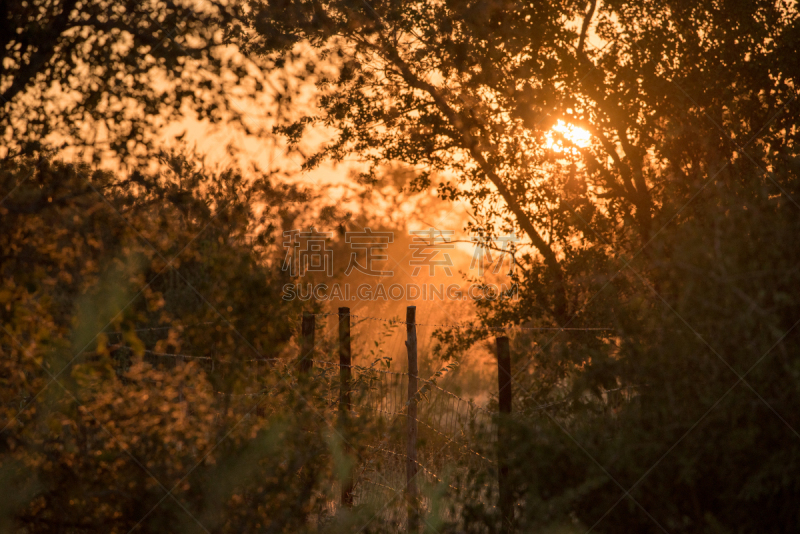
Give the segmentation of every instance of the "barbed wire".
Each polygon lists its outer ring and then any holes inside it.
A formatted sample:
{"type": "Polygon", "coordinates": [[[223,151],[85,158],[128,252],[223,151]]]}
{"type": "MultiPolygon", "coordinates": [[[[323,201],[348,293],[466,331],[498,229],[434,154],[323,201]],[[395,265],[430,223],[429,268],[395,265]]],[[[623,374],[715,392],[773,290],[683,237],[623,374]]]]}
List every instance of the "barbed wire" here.
{"type": "MultiPolygon", "coordinates": [[[[442,479],[432,471],[426,467],[417,460],[410,459],[406,454],[396,452],[390,450],[372,446],[367,444],[366,447],[381,452],[399,457],[404,458],[413,462],[419,467],[422,471],[431,476],[440,483],[445,483],[442,479]]],[[[448,483],[447,484],[451,489],[458,490],[458,488],[448,483]]]]}
{"type": "MultiPolygon", "coordinates": [[[[162,358],[171,358],[182,361],[199,360],[212,363],[231,364],[241,364],[257,362],[296,362],[297,358],[261,358],[241,360],[222,360],[207,356],[202,356],[178,353],[167,353],[155,351],[148,349],[137,349],[147,354],[162,358]]],[[[462,402],[475,409],[489,416],[495,415],[495,413],[476,403],[471,399],[464,398],[442,387],[432,380],[417,376],[418,380],[433,389],[457,401],[462,402]]],[[[356,365],[345,365],[330,361],[320,360],[309,360],[312,362],[323,366],[351,368],[360,371],[372,372],[399,377],[412,375],[405,372],[391,371],[356,365]]],[[[575,399],[568,398],[561,400],[543,404],[524,410],[530,412],[540,411],[547,408],[569,402],[575,399]]],[[[418,400],[425,398],[425,391],[420,387],[413,399],[407,399],[403,406],[404,408],[408,406],[412,400],[418,400]]],[[[134,347],[123,345],[114,345],[109,347],[111,352],[123,349],[137,351],[134,347]]],[[[602,394],[621,390],[632,389],[645,386],[627,386],[608,390],[601,391],[602,394]]],[[[402,410],[394,412],[385,412],[400,415],[406,415],[402,410]]],[[[254,396],[260,393],[242,394],[240,396],[254,396]]],[[[400,382],[393,387],[401,387],[400,382]]],[[[372,411],[381,411],[376,408],[372,411]]]]}
{"type": "MultiPolygon", "coordinates": [[[[464,444],[457,441],[440,430],[420,419],[410,417],[406,411],[390,411],[377,408],[368,408],[369,411],[386,414],[392,416],[402,416],[416,421],[417,423],[426,427],[432,431],[440,435],[449,442],[454,444],[490,463],[494,463],[492,460],[487,458],[476,451],[471,449],[464,444]]],[[[350,413],[354,415],[359,415],[363,413],[356,410],[350,410],[350,413]]]]}
{"type": "MultiPolygon", "coordinates": [[[[368,410],[394,416],[409,416],[405,410],[413,400],[418,402],[424,398],[431,406],[436,402],[427,398],[425,387],[430,391],[435,390],[460,404],[464,404],[491,417],[495,414],[474,402],[442,387],[434,380],[416,376],[423,385],[412,398],[400,403],[400,410],[391,411],[379,409],[376,404],[386,402],[398,406],[394,396],[386,397],[390,388],[401,389],[407,385],[399,381],[387,387],[379,386],[369,391],[381,392],[377,399],[369,400],[367,404],[371,403],[376,406],[367,406],[368,410]]],[[[147,354],[162,358],[171,358],[184,361],[197,360],[214,363],[229,364],[243,364],[257,362],[297,362],[298,358],[259,358],[243,360],[224,360],[206,356],[177,353],[167,353],[146,349],[137,349],[147,354]]],[[[333,369],[343,367],[366,373],[377,373],[398,378],[412,376],[408,373],[375,368],[376,361],[372,366],[344,365],[334,361],[311,359],[311,362],[323,367],[333,369]]],[[[476,451],[460,443],[438,428],[417,418],[417,422],[451,442],[486,461],[492,461],[476,451]]],[[[569,398],[534,406],[523,411],[530,413],[575,400],[569,398]]],[[[453,417],[445,426],[456,424],[458,419],[465,415],[457,408],[445,410],[446,416],[453,417]]],[[[216,395],[231,397],[253,397],[263,394],[263,390],[258,392],[235,394],[216,391],[216,395]]],[[[136,352],[136,348],[125,345],[112,345],[108,347],[112,352],[123,349],[136,352]]],[[[603,393],[636,388],[642,386],[627,386],[603,391],[603,393]]],[[[335,399],[332,395],[330,401],[335,403],[335,399]]],[[[397,324],[408,324],[397,320],[397,324]]],[[[328,316],[338,314],[318,314],[328,316]]],[[[455,429],[449,428],[449,432],[455,429]]]]}
{"type": "MultiPolygon", "coordinates": [[[[492,326],[477,326],[469,324],[434,323],[412,323],[416,326],[420,326],[481,331],[506,331],[510,330],[529,331],[611,331],[615,329],[607,327],[524,327],[516,325],[492,326]]],[[[135,329],[128,331],[137,332],[164,330],[177,327],[185,328],[197,326],[204,326],[212,324],[217,324],[221,321],[217,320],[185,325],[169,325],[135,329]]],[[[369,320],[383,322],[393,325],[408,325],[408,322],[393,318],[387,318],[354,314],[347,314],[347,316],[364,320],[369,320]]],[[[144,351],[155,355],[162,356],[192,359],[214,359],[206,356],[187,355],[164,353],[160,353],[153,351],[144,351]]],[[[255,358],[257,359],[241,360],[242,362],[287,360],[291,358],[255,358]]],[[[333,316],[340,317],[345,315],[337,313],[323,313],[310,314],[321,317],[328,317],[333,316]]],[[[395,373],[369,367],[350,365],[354,368],[368,369],[389,374],[395,373]]],[[[318,360],[311,360],[315,363],[326,365],[337,365],[336,363],[318,360]]],[[[126,333],[121,331],[104,333],[119,335],[126,333]]],[[[220,360],[213,360],[222,363],[237,363],[232,361],[220,360]]],[[[420,380],[432,383],[421,377],[416,377],[420,380]]],[[[124,347],[132,350],[132,347],[124,347]]]]}
{"type": "Polygon", "coordinates": [[[217,324],[222,321],[216,320],[214,321],[210,321],[204,322],[185,325],[186,324],[175,324],[155,327],[139,328],[126,331],[116,331],[102,332],[110,335],[121,335],[130,332],[142,332],[163,330],[167,330],[173,328],[188,328],[198,326],[205,326],[213,324],[217,324]]]}
{"type": "Polygon", "coordinates": [[[493,416],[493,413],[485,409],[476,403],[471,399],[465,399],[450,391],[445,389],[437,384],[435,381],[429,380],[422,378],[416,377],[421,381],[426,383],[432,387],[445,394],[450,396],[455,399],[464,402],[480,411],[493,416]]]}
{"type": "Polygon", "coordinates": [[[609,327],[524,327],[516,325],[493,326],[477,326],[470,324],[430,323],[411,323],[393,318],[389,319],[381,317],[350,314],[345,315],[337,313],[316,313],[309,315],[324,317],[335,316],[339,317],[343,316],[347,316],[358,319],[385,322],[391,325],[405,325],[412,324],[416,326],[433,327],[453,329],[462,329],[478,331],[506,331],[510,330],[529,331],[613,331],[617,329],[609,327]]]}
{"type": "Polygon", "coordinates": [[[211,361],[217,363],[231,364],[242,363],[265,362],[296,361],[292,358],[259,358],[240,360],[226,360],[218,359],[208,356],[202,356],[177,353],[167,353],[155,351],[148,349],[139,349],[125,345],[111,345],[108,349],[112,352],[124,349],[134,352],[138,351],[160,357],[166,357],[184,360],[202,360],[211,361]]]}
{"type": "Polygon", "coordinates": [[[495,463],[491,459],[487,458],[476,451],[475,451],[464,444],[459,442],[448,436],[439,430],[428,424],[422,421],[417,418],[411,418],[406,412],[401,412],[400,415],[404,415],[406,418],[410,418],[414,420],[418,423],[428,428],[432,431],[440,435],[450,442],[477,456],[483,460],[493,464],[495,463]]]}
{"type": "MultiPolygon", "coordinates": [[[[413,376],[406,372],[390,371],[386,370],[354,365],[340,364],[336,362],[315,360],[309,360],[315,363],[332,366],[350,368],[358,370],[367,370],[387,375],[404,376],[413,376]]],[[[483,409],[472,401],[474,400],[463,398],[452,392],[441,387],[433,380],[424,378],[417,375],[417,380],[423,382],[444,393],[465,403],[474,404],[477,409],[483,409]]]]}
{"type": "MultiPolygon", "coordinates": [[[[485,430],[492,430],[494,412],[439,385],[436,380],[441,377],[441,371],[428,378],[415,376],[421,385],[413,396],[406,398],[403,389],[409,384],[401,378],[414,376],[407,372],[376,368],[381,360],[377,360],[368,366],[346,365],[334,361],[305,359],[322,368],[322,375],[329,379],[336,367],[354,369],[356,377],[376,373],[390,378],[387,382],[378,381],[378,386],[369,389],[367,395],[374,394],[366,403],[359,403],[360,410],[347,410],[355,415],[367,411],[387,414],[394,420],[402,415],[444,439],[447,444],[436,453],[422,458],[440,466],[443,457],[447,460],[453,452],[444,452],[450,444],[489,464],[495,465],[495,461],[475,450],[463,441],[470,441],[472,434],[466,429],[481,426],[485,430]],[[420,402],[425,408],[423,418],[410,416],[407,407],[414,402],[420,402]],[[491,416],[487,424],[485,419],[478,421],[477,412],[491,416]],[[450,399],[437,406],[436,391],[441,399],[450,399]],[[462,403],[469,407],[469,411],[464,414],[462,403]],[[396,383],[391,382],[394,377],[398,378],[396,383]],[[456,439],[459,435],[467,440],[456,439]]],[[[387,323],[391,326],[408,325],[487,332],[494,332],[514,330],[535,332],[542,331],[614,331],[608,327],[570,328],[548,327],[524,327],[516,325],[495,326],[477,326],[473,324],[427,323],[410,323],[399,319],[353,314],[346,315],[355,319],[387,323]]],[[[255,362],[275,362],[296,363],[304,359],[295,357],[273,358],[253,358],[242,360],[218,359],[214,357],[177,353],[168,353],[122,345],[110,345],[106,348],[111,351],[128,350],[158,357],[186,361],[196,360],[212,363],[211,372],[215,364],[251,364],[255,362]]],[[[177,324],[134,329],[123,332],[104,332],[110,335],[120,335],[131,332],[143,332],[195,327],[220,324],[219,320],[190,324],[177,324]]],[[[384,438],[375,446],[366,443],[365,448],[411,461],[408,455],[383,447],[389,443],[388,434],[384,434],[384,438]]],[[[228,393],[221,391],[212,391],[215,396],[244,399],[263,395],[269,389],[262,389],[251,393],[228,393]]],[[[575,400],[568,398],[533,407],[522,411],[530,413],[575,400]]],[[[439,483],[446,484],[436,473],[415,459],[413,461],[421,471],[439,483]]],[[[365,477],[360,477],[363,482],[383,487],[394,492],[402,491],[376,482],[365,477]]],[[[333,405],[336,401],[332,389],[321,398],[333,405]]],[[[344,317],[343,313],[318,313],[312,315],[322,317],[344,317]]],[[[602,392],[607,393],[623,389],[635,388],[640,386],[627,386],[602,392]]],[[[457,487],[447,483],[448,488],[458,491],[457,487]]],[[[277,372],[285,372],[281,365],[277,372]]],[[[259,372],[256,364],[256,379],[259,372]]]]}
{"type": "MultiPolygon", "coordinates": [[[[241,360],[220,360],[212,357],[178,353],[167,353],[155,351],[148,349],[137,349],[147,354],[162,358],[170,358],[182,361],[198,360],[215,364],[243,364],[257,362],[291,362],[298,361],[294,358],[261,358],[241,360]]],[[[417,376],[418,380],[431,388],[488,415],[494,415],[491,411],[487,410],[470,399],[464,398],[438,385],[435,381],[417,376]]],[[[391,376],[412,376],[405,372],[391,371],[369,367],[339,364],[336,362],[312,359],[311,362],[324,366],[352,368],[358,371],[373,372],[391,376]]],[[[419,388],[413,399],[406,399],[404,407],[408,406],[412,400],[418,401],[425,396],[424,386],[419,388]]],[[[124,349],[136,352],[136,348],[124,345],[114,345],[108,348],[113,352],[124,349]]],[[[399,382],[395,387],[400,387],[399,382]]]]}
{"type": "Polygon", "coordinates": [[[394,493],[400,494],[403,490],[394,488],[390,486],[380,483],[374,481],[362,475],[357,482],[360,483],[366,482],[367,483],[384,488],[394,493]]]}

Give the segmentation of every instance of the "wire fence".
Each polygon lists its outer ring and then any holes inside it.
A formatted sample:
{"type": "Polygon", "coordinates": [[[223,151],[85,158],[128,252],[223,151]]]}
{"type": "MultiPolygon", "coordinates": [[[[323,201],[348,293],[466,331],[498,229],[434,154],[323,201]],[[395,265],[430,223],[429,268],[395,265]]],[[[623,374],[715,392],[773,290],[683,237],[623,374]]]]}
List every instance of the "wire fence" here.
{"type": "MultiPolygon", "coordinates": [[[[609,327],[525,327],[519,325],[511,325],[491,326],[477,325],[469,323],[419,323],[415,322],[413,326],[433,327],[447,329],[457,329],[477,331],[495,332],[520,331],[538,332],[545,331],[613,331],[616,329],[609,327]]],[[[408,325],[409,323],[396,318],[386,318],[371,316],[350,314],[350,318],[365,320],[383,322],[392,325],[408,325]]],[[[317,313],[315,314],[309,314],[317,317],[339,317],[338,313],[317,313]]]]}
{"type": "MultiPolygon", "coordinates": [[[[301,379],[301,375],[314,383],[313,395],[332,425],[343,409],[352,417],[374,422],[385,431],[361,447],[367,453],[360,457],[352,479],[352,504],[380,505],[382,519],[389,522],[401,522],[406,509],[404,497],[410,486],[409,465],[414,464],[415,480],[425,487],[441,486],[448,490],[458,490],[444,473],[456,466],[498,472],[498,419],[496,405],[464,397],[439,384],[453,370],[447,367],[426,376],[392,369],[378,357],[369,365],[355,365],[349,361],[320,358],[314,346],[308,355],[302,345],[300,357],[219,357],[212,351],[196,354],[156,350],[157,342],[148,347],[136,347],[122,342],[127,333],[162,333],[221,324],[220,320],[194,323],[136,327],[128,331],[105,332],[108,337],[119,336],[119,343],[108,343],[108,351],[117,362],[120,375],[124,375],[138,358],[156,368],[170,370],[190,363],[210,377],[229,374],[247,378],[237,388],[212,392],[225,403],[216,416],[269,417],[272,411],[256,403],[271,392],[264,379],[277,377],[291,384],[301,379]],[[401,429],[413,427],[415,436],[413,449],[401,429]],[[347,376],[348,395],[353,394],[343,407],[344,372],[347,376]]],[[[313,317],[346,317],[348,337],[350,320],[382,322],[390,327],[404,325],[410,331],[418,326],[486,332],[533,331],[613,331],[607,327],[576,328],[471,325],[467,323],[421,323],[339,312],[331,313],[304,314],[303,321],[312,320],[311,330],[302,329],[304,337],[311,331],[313,345],[313,317]]],[[[416,504],[423,514],[431,509],[432,504],[427,496],[417,498],[416,504]]],[[[571,401],[564,399],[534,407],[535,411],[571,401]]],[[[333,501],[328,504],[331,513],[348,503],[333,501]]],[[[340,329],[339,345],[344,343],[340,329]]]]}

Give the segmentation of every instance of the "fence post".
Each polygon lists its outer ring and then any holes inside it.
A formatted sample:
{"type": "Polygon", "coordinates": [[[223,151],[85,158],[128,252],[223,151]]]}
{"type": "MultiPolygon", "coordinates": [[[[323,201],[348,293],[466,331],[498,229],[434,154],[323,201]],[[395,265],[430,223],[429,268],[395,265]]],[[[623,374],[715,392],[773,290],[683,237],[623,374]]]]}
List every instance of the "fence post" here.
{"type": "Polygon", "coordinates": [[[314,314],[307,312],[303,312],[302,320],[301,333],[302,338],[301,343],[301,355],[298,367],[301,374],[306,375],[310,374],[313,365],[312,361],[315,343],[315,318],[314,314]]]}
{"type": "Polygon", "coordinates": [[[512,406],[511,368],[509,341],[508,336],[496,337],[496,342],[498,366],[498,385],[499,417],[497,429],[498,447],[498,460],[499,506],[502,521],[501,533],[506,534],[512,532],[514,520],[514,507],[512,489],[508,479],[509,469],[506,455],[507,435],[507,425],[512,406]]]}
{"type": "Polygon", "coordinates": [[[417,466],[417,403],[416,399],[418,367],[417,356],[417,342],[415,318],[416,306],[408,306],[406,318],[407,328],[407,339],[406,344],[408,356],[408,393],[407,422],[407,480],[406,493],[408,512],[408,532],[419,532],[419,520],[418,495],[416,483],[417,466]]]}
{"type": "MultiPolygon", "coordinates": [[[[306,385],[309,385],[309,380],[313,365],[313,358],[315,346],[315,314],[304,311],[302,316],[301,329],[300,357],[298,363],[298,380],[306,385]]],[[[313,461],[308,461],[302,467],[300,473],[300,477],[304,486],[310,488],[314,487],[315,480],[317,475],[313,466],[313,461]]],[[[301,389],[302,393],[298,392],[299,401],[297,408],[298,412],[306,411],[309,403],[304,396],[310,396],[308,391],[301,389]]],[[[303,516],[307,521],[309,516],[307,511],[303,516]]]]}
{"type": "MultiPolygon", "coordinates": [[[[339,321],[338,327],[339,343],[340,385],[339,408],[340,427],[346,437],[347,417],[352,408],[350,395],[351,379],[351,345],[350,322],[350,307],[341,307],[338,309],[339,321]]],[[[353,487],[354,483],[352,470],[342,482],[341,493],[341,506],[351,507],[354,503],[353,487]]],[[[344,449],[346,455],[352,451],[345,438],[344,449]]]]}

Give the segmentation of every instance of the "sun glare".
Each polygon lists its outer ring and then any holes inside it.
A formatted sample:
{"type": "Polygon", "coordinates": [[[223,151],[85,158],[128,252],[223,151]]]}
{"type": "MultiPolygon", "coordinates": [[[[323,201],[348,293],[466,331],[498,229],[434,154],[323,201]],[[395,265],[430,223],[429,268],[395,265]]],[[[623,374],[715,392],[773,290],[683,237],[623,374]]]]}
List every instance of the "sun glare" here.
{"type": "Polygon", "coordinates": [[[556,152],[562,152],[570,150],[575,149],[566,145],[560,137],[562,137],[577,147],[582,148],[589,146],[591,134],[584,129],[565,122],[559,119],[558,121],[545,136],[546,140],[545,147],[556,152]]]}

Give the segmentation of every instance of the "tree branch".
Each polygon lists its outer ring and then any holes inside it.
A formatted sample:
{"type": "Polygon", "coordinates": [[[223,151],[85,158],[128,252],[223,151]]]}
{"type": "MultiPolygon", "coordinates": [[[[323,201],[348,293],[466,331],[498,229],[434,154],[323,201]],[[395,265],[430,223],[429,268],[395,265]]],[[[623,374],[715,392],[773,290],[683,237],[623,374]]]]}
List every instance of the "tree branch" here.
{"type": "Polygon", "coordinates": [[[70,14],[77,4],[77,0],[67,0],[63,6],[61,11],[54,19],[51,25],[38,34],[51,38],[47,41],[43,38],[36,40],[37,51],[32,53],[28,62],[19,69],[11,84],[0,97],[3,102],[9,102],[26,87],[29,82],[39,73],[41,69],[54,55],[61,36],[69,27],[69,18],[70,14]]]}
{"type": "Polygon", "coordinates": [[[593,16],[596,8],[596,0],[590,0],[589,10],[584,17],[578,43],[577,50],[579,54],[583,55],[583,51],[586,34],[590,25],[593,16]]]}
{"type": "Polygon", "coordinates": [[[527,234],[534,246],[542,255],[548,270],[556,283],[556,295],[553,312],[559,320],[567,320],[568,305],[563,271],[555,253],[536,229],[522,207],[492,166],[484,156],[480,148],[481,144],[469,131],[473,121],[451,107],[435,86],[419,78],[401,57],[395,48],[382,46],[382,51],[400,72],[403,79],[410,87],[421,90],[431,97],[439,110],[456,130],[459,136],[462,148],[466,149],[482,171],[497,189],[523,230],[527,234]]]}

